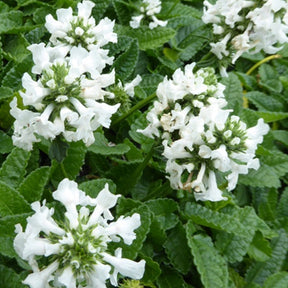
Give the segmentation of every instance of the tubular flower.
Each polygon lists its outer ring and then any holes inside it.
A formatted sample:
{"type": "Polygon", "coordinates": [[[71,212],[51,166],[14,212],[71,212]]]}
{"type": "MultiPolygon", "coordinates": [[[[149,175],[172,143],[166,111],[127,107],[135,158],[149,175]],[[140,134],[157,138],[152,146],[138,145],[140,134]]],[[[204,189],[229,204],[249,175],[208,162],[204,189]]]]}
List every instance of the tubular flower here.
{"type": "Polygon", "coordinates": [[[151,30],[158,26],[162,26],[163,27],[167,25],[168,21],[163,21],[158,19],[155,15],[161,12],[161,1],[159,0],[143,0],[141,4],[140,9],[141,14],[139,15],[133,16],[131,21],[129,23],[131,27],[135,29],[140,27],[142,20],[148,19],[149,23],[149,27],[151,30]]]}
{"type": "Polygon", "coordinates": [[[148,125],[144,130],[137,130],[150,138],[161,137],[164,150],[163,155],[167,159],[166,172],[172,188],[177,189],[194,190],[195,200],[203,200],[218,201],[226,199],[217,185],[217,175],[222,174],[223,178],[227,180],[227,190],[231,192],[236,186],[239,174],[247,174],[249,168],[258,169],[260,164],[255,155],[257,147],[263,140],[263,135],[268,134],[269,126],[260,119],[255,127],[247,128],[245,123],[241,121],[239,117],[230,114],[233,110],[224,109],[226,102],[223,92],[226,87],[216,81],[217,79],[212,68],[204,68],[194,72],[195,63],[185,66],[184,72],[177,68],[171,80],[166,78],[158,85],[157,92],[158,99],[147,115],[148,125]]]}
{"type": "Polygon", "coordinates": [[[31,206],[35,213],[27,219],[27,225],[24,232],[20,224],[16,225],[16,236],[14,240],[14,249],[22,259],[28,261],[33,271],[23,282],[32,288],[41,287],[65,287],[69,288],[76,287],[106,287],[106,280],[110,279],[111,285],[118,286],[117,274],[134,279],[142,279],[146,265],[144,260],[137,262],[122,257],[122,248],[118,248],[113,252],[108,243],[122,241],[128,246],[137,238],[134,230],[141,226],[140,215],[136,213],[127,217],[121,216],[118,220],[111,222],[114,218],[110,211],[116,204],[119,195],[114,195],[109,191],[108,184],[101,190],[96,198],[91,198],[78,188],[76,183],[65,178],[53,194],[53,198],[63,204],[66,210],[64,223],[53,219],[54,210],[39,202],[34,202],[31,206]],[[43,257],[47,258],[44,265],[40,264],[43,257]]]}
{"type": "Polygon", "coordinates": [[[26,109],[22,110],[18,108],[16,98],[10,103],[11,114],[15,119],[13,141],[15,145],[27,150],[32,150],[34,142],[40,142],[40,136],[53,141],[59,134],[69,142],[74,141],[83,141],[88,147],[95,141],[93,133],[100,126],[108,128],[111,122],[110,118],[118,109],[121,104],[109,105],[104,101],[114,97],[113,93],[105,90],[111,85],[115,83],[115,70],[107,74],[101,73],[107,65],[113,64],[113,57],[108,56],[109,51],[101,48],[104,44],[117,41],[117,36],[113,31],[114,23],[105,19],[96,26],[93,18],[89,17],[94,4],[88,0],[78,4],[78,16],[73,16],[71,8],[67,9],[61,9],[57,10],[58,21],[54,20],[50,14],[46,18],[46,26],[52,34],[50,43],[31,44],[28,48],[32,53],[34,64],[31,72],[37,76],[32,78],[28,73],[23,74],[22,82],[23,90],[19,92],[26,109]],[[79,38],[74,31],[81,26],[86,32],[79,38]],[[68,34],[73,38],[67,45],[66,40],[68,34]],[[70,23],[78,23],[76,28],[70,23]],[[83,45],[88,42],[92,45],[83,45]],[[88,41],[94,39],[91,43],[88,41]]]}
{"type": "Polygon", "coordinates": [[[234,64],[239,57],[245,52],[252,53],[256,53],[262,50],[266,53],[271,54],[275,53],[282,48],[278,44],[285,44],[288,40],[287,34],[288,32],[288,6],[287,1],[283,0],[260,0],[262,1],[250,0],[235,1],[231,0],[217,0],[214,5],[206,0],[204,2],[204,11],[202,19],[205,23],[213,25],[214,41],[211,45],[211,52],[217,56],[221,64],[221,71],[224,77],[227,66],[230,63],[234,64]]]}

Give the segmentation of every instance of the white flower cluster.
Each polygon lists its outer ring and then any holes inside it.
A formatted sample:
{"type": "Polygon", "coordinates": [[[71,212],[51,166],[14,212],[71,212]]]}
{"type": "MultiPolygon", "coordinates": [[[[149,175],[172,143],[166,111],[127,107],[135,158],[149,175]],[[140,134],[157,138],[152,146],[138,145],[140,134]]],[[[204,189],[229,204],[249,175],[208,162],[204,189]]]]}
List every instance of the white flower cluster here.
{"type": "Polygon", "coordinates": [[[61,202],[65,207],[65,221],[61,222],[53,219],[54,210],[46,206],[44,201],[42,207],[39,201],[32,203],[32,209],[36,212],[31,216],[27,218],[27,225],[24,233],[21,224],[16,225],[16,236],[14,240],[14,248],[21,258],[29,262],[33,272],[27,276],[23,283],[33,288],[43,287],[90,288],[106,288],[106,280],[110,278],[110,283],[116,287],[118,282],[117,278],[118,272],[125,277],[141,279],[144,273],[145,265],[145,260],[137,262],[122,257],[122,248],[118,248],[111,254],[109,243],[123,240],[125,244],[130,245],[136,237],[134,230],[141,226],[140,215],[136,213],[127,217],[120,216],[115,222],[111,222],[114,218],[109,210],[115,206],[119,195],[112,194],[108,188],[108,184],[101,190],[96,198],[91,198],[78,188],[77,183],[64,178],[53,195],[54,199],[61,202]],[[47,258],[39,268],[38,263],[43,256],[47,258]]]}
{"type": "Polygon", "coordinates": [[[163,21],[158,19],[155,15],[161,12],[161,1],[159,0],[143,0],[141,4],[140,10],[141,14],[136,16],[133,16],[131,21],[129,23],[131,27],[135,29],[140,27],[141,21],[145,18],[149,19],[150,23],[149,24],[149,29],[153,29],[158,26],[162,26],[163,27],[167,25],[168,21],[163,21]]]}
{"type": "Polygon", "coordinates": [[[255,127],[249,128],[236,116],[229,115],[233,111],[223,109],[227,104],[223,93],[225,86],[218,82],[212,68],[204,68],[194,72],[195,63],[186,66],[184,72],[177,68],[170,81],[167,77],[159,84],[157,91],[158,101],[154,101],[154,105],[147,115],[147,119],[150,123],[145,129],[138,131],[149,137],[161,137],[164,150],[163,154],[167,160],[166,169],[172,188],[189,190],[193,189],[196,200],[203,200],[218,201],[226,199],[217,185],[217,174],[222,176],[228,181],[227,190],[230,191],[234,189],[238,181],[238,174],[248,174],[248,168],[259,169],[259,161],[255,156],[257,145],[263,141],[263,135],[268,134],[269,126],[260,119],[255,127]]]}
{"type": "Polygon", "coordinates": [[[233,65],[239,57],[245,52],[256,53],[262,50],[269,54],[275,53],[282,48],[274,45],[288,42],[288,3],[284,0],[243,0],[239,1],[229,0],[217,0],[214,5],[206,0],[204,2],[204,11],[202,19],[205,23],[209,23],[213,24],[213,31],[216,40],[215,43],[210,43],[211,47],[211,52],[215,54],[224,64],[222,68],[222,73],[225,74],[225,67],[232,61],[233,65]]]}
{"type": "Polygon", "coordinates": [[[120,104],[110,105],[104,102],[106,96],[112,98],[114,94],[104,89],[115,83],[115,71],[105,74],[101,73],[105,67],[113,63],[113,57],[108,56],[108,50],[101,47],[110,42],[117,42],[117,34],[113,33],[114,22],[105,17],[96,26],[94,17],[90,17],[94,3],[85,0],[78,4],[78,15],[74,16],[71,8],[57,10],[57,21],[50,14],[46,18],[46,27],[51,34],[50,42],[46,45],[43,43],[30,45],[28,49],[32,52],[34,64],[32,70],[33,78],[27,73],[23,74],[22,83],[24,91],[20,91],[23,103],[27,108],[23,110],[17,107],[17,101],[16,97],[11,103],[11,114],[16,120],[14,124],[14,134],[12,138],[15,145],[27,150],[32,150],[34,142],[40,141],[40,136],[52,140],[60,134],[69,142],[82,140],[89,147],[94,141],[93,131],[102,126],[108,128],[111,122],[110,118],[117,110],[120,104]]]}

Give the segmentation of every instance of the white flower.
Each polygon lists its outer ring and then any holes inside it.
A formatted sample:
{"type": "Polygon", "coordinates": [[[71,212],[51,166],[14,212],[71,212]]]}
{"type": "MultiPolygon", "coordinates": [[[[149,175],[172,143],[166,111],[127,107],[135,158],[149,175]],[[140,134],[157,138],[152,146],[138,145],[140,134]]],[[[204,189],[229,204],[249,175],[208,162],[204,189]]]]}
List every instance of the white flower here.
{"type": "Polygon", "coordinates": [[[125,83],[124,87],[124,91],[131,97],[134,97],[135,92],[134,91],[135,87],[139,85],[139,84],[142,80],[142,77],[139,75],[137,75],[131,82],[125,83]]]}
{"type": "Polygon", "coordinates": [[[59,183],[58,189],[52,195],[54,199],[60,201],[66,209],[65,217],[69,222],[57,220],[57,224],[53,217],[54,210],[46,207],[44,202],[42,207],[38,201],[31,204],[35,214],[27,218],[27,226],[24,233],[20,224],[16,225],[14,245],[15,250],[22,259],[27,260],[33,269],[33,273],[29,274],[23,282],[33,288],[40,287],[64,287],[69,288],[78,287],[84,280],[88,287],[106,287],[105,281],[110,278],[111,285],[117,286],[117,273],[136,279],[142,278],[145,270],[145,261],[136,262],[129,259],[122,258],[122,251],[120,247],[115,250],[115,256],[109,255],[108,242],[119,242],[122,237],[125,245],[131,245],[136,238],[134,230],[141,226],[140,215],[136,213],[126,217],[122,216],[115,222],[107,223],[114,218],[110,211],[116,204],[119,195],[111,194],[107,183],[95,199],[85,195],[83,191],[79,190],[76,183],[67,179],[65,179],[59,183]],[[38,267],[37,261],[42,257],[47,257],[53,255],[53,261],[50,265],[38,267]],[[92,212],[86,206],[93,207],[92,212]]]}
{"type": "Polygon", "coordinates": [[[223,57],[224,56],[228,56],[229,54],[229,50],[227,50],[227,44],[231,37],[231,35],[229,32],[223,39],[216,43],[210,43],[211,48],[211,52],[217,56],[220,61],[223,57]]]}

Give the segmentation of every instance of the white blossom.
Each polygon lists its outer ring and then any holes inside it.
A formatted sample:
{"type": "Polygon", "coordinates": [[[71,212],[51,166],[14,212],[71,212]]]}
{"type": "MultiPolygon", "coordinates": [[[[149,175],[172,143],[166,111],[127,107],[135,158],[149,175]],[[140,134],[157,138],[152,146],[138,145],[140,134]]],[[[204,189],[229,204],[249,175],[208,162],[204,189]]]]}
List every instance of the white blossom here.
{"type": "Polygon", "coordinates": [[[110,222],[114,218],[110,211],[116,204],[119,195],[112,194],[109,190],[108,184],[101,190],[96,198],[91,198],[78,188],[77,183],[64,178],[59,184],[58,188],[52,195],[54,199],[62,203],[66,209],[65,217],[68,222],[54,221],[54,209],[46,207],[44,200],[42,207],[38,201],[31,204],[35,214],[27,218],[27,224],[25,232],[20,224],[16,224],[14,247],[17,254],[31,265],[33,273],[29,274],[23,282],[31,287],[80,287],[84,283],[89,287],[106,287],[106,282],[109,278],[112,285],[117,286],[117,275],[138,279],[142,278],[145,268],[145,260],[137,262],[122,257],[122,251],[120,247],[115,250],[115,256],[110,255],[109,242],[119,242],[122,238],[125,245],[131,245],[136,238],[135,230],[141,226],[140,215],[136,213],[126,217],[122,215],[114,222],[110,222]],[[53,262],[47,266],[43,266],[37,263],[39,258],[53,255],[53,262]],[[87,206],[92,207],[91,213],[87,206]]]}

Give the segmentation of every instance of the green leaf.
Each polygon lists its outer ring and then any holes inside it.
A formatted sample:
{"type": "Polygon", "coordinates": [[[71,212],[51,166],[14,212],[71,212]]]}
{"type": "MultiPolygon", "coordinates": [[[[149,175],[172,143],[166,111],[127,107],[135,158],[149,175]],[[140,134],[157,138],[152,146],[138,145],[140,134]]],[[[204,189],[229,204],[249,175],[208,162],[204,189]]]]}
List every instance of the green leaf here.
{"type": "MultiPolygon", "coordinates": [[[[195,223],[203,226],[208,227],[219,230],[222,230],[235,235],[243,236],[247,237],[251,237],[251,234],[254,234],[254,229],[249,225],[248,227],[241,222],[242,219],[237,218],[233,216],[215,211],[209,209],[201,205],[194,203],[186,203],[185,210],[185,215],[195,223]]],[[[243,218],[248,215],[248,211],[242,216],[243,218]]]]}
{"type": "Polygon", "coordinates": [[[13,246],[13,242],[14,238],[12,237],[0,237],[0,244],[1,242],[0,249],[0,254],[7,257],[12,258],[16,257],[17,255],[15,251],[13,246]]]}
{"type": "Polygon", "coordinates": [[[115,60],[113,65],[112,68],[115,68],[116,74],[120,79],[126,81],[133,72],[136,66],[136,64],[138,60],[139,51],[138,44],[137,40],[132,40],[134,41],[131,41],[130,45],[126,51],[122,54],[115,60]]]}
{"type": "Polygon", "coordinates": [[[158,288],[174,288],[186,287],[186,284],[180,273],[179,273],[173,269],[164,267],[163,266],[161,275],[159,277],[156,282],[158,288]]]}
{"type": "Polygon", "coordinates": [[[93,198],[96,198],[99,193],[102,189],[104,189],[106,183],[107,183],[109,187],[109,191],[114,194],[116,193],[116,186],[113,182],[112,180],[103,178],[101,179],[96,179],[80,183],[79,185],[79,189],[85,191],[86,194],[93,198]]]}
{"type": "Polygon", "coordinates": [[[238,78],[234,73],[229,73],[228,75],[230,76],[223,78],[222,77],[221,83],[225,85],[225,87],[226,87],[224,91],[225,99],[226,99],[228,103],[225,107],[225,109],[233,109],[234,113],[237,114],[243,109],[243,89],[241,83],[238,78]]]}
{"type": "Polygon", "coordinates": [[[257,91],[250,91],[252,92],[247,92],[245,95],[246,98],[250,101],[260,110],[268,111],[272,111],[277,112],[275,111],[280,111],[284,108],[282,103],[276,99],[271,95],[268,95],[264,93],[257,91]]]}
{"type": "Polygon", "coordinates": [[[58,137],[56,137],[52,142],[50,146],[48,154],[50,159],[56,159],[57,163],[58,161],[59,163],[63,161],[67,155],[68,147],[69,149],[69,144],[60,138],[58,137]]]}
{"type": "Polygon", "coordinates": [[[7,87],[0,87],[0,100],[2,100],[10,98],[13,96],[13,90],[11,88],[7,87]]]}
{"type": "Polygon", "coordinates": [[[0,153],[3,154],[11,152],[14,146],[13,145],[12,139],[6,134],[1,130],[0,131],[0,144],[1,142],[0,149],[0,153]]]}
{"type": "Polygon", "coordinates": [[[18,274],[13,270],[9,268],[2,265],[0,265],[0,287],[11,288],[25,288],[25,285],[22,284],[22,280],[18,274]]]}
{"type": "Polygon", "coordinates": [[[59,182],[64,178],[68,178],[72,180],[76,179],[75,178],[79,173],[84,162],[85,157],[86,149],[85,145],[81,142],[77,142],[71,142],[69,148],[67,152],[67,156],[60,165],[54,160],[52,163],[52,175],[51,179],[52,179],[57,182],[59,182]],[[60,166],[63,165],[62,167],[60,166]]]}
{"type": "Polygon", "coordinates": [[[187,274],[191,268],[193,262],[192,261],[192,257],[190,251],[190,249],[187,243],[186,235],[185,230],[181,224],[178,224],[177,226],[170,231],[169,231],[167,239],[165,243],[164,244],[165,251],[170,261],[170,262],[176,269],[178,271],[182,274],[187,274]]]}
{"type": "Polygon", "coordinates": [[[18,193],[19,192],[15,190],[6,184],[0,181],[0,214],[1,216],[5,216],[28,212],[31,210],[29,205],[23,197],[23,196],[18,193]]]}
{"type": "Polygon", "coordinates": [[[23,13],[20,11],[11,11],[7,12],[0,14],[0,34],[5,33],[13,33],[15,28],[20,27],[23,25],[22,21],[23,13]]]}
{"type": "Polygon", "coordinates": [[[135,259],[135,258],[142,247],[143,244],[150,229],[152,215],[148,208],[144,205],[141,206],[134,209],[129,213],[124,216],[130,216],[136,213],[140,214],[140,219],[141,223],[140,227],[133,231],[136,233],[136,238],[132,243],[132,244],[128,246],[122,243],[121,244],[121,245],[117,244],[117,246],[121,246],[123,249],[123,257],[126,257],[130,259],[135,259]]]}
{"type": "Polygon", "coordinates": [[[282,130],[275,130],[271,131],[271,132],[275,140],[281,142],[281,144],[284,144],[287,148],[288,146],[288,131],[282,130]]]}
{"type": "Polygon", "coordinates": [[[153,282],[158,278],[161,273],[161,271],[160,267],[158,263],[152,260],[152,258],[146,256],[142,254],[141,253],[140,258],[145,260],[146,262],[145,267],[145,271],[144,275],[141,279],[141,282],[144,283],[149,283],[153,282]]]}
{"type": "Polygon", "coordinates": [[[30,203],[41,200],[42,195],[45,185],[46,185],[50,175],[50,167],[44,166],[35,170],[28,175],[19,186],[19,193],[30,203]]]}
{"type": "Polygon", "coordinates": [[[288,247],[288,238],[286,232],[283,230],[279,230],[279,237],[272,239],[271,243],[272,251],[272,255],[267,261],[263,262],[257,262],[251,266],[247,273],[245,278],[248,283],[253,282],[263,285],[266,279],[273,274],[279,272],[286,258],[287,251],[288,247]]]}
{"type": "Polygon", "coordinates": [[[30,213],[24,213],[26,214],[21,214],[11,215],[3,217],[0,218],[0,237],[15,237],[15,225],[19,223],[20,224],[24,227],[26,226],[26,219],[32,214],[30,213]]]}
{"type": "Polygon", "coordinates": [[[288,208],[287,210],[288,204],[288,187],[286,187],[284,191],[282,193],[280,197],[280,198],[276,212],[277,216],[277,218],[283,217],[287,217],[288,219],[288,208]]]}
{"type": "Polygon", "coordinates": [[[264,121],[268,123],[273,122],[274,122],[285,119],[288,117],[288,113],[284,112],[278,112],[258,111],[256,112],[259,117],[264,119],[264,121]]]}
{"type": "Polygon", "coordinates": [[[281,186],[280,178],[286,174],[288,170],[288,156],[280,151],[270,151],[260,146],[258,147],[257,154],[259,155],[260,163],[260,168],[257,170],[250,170],[248,175],[240,175],[239,180],[240,183],[254,187],[273,187],[277,188],[281,186]]]}
{"type": "Polygon", "coordinates": [[[264,238],[261,233],[257,232],[255,235],[251,244],[248,251],[249,256],[257,261],[262,262],[268,260],[271,256],[272,250],[269,242],[265,239],[264,238]]]}
{"type": "Polygon", "coordinates": [[[130,20],[131,20],[131,16],[129,12],[129,6],[124,4],[126,3],[125,2],[117,0],[113,0],[113,2],[112,2],[116,13],[120,23],[124,25],[128,25],[130,20]]]}
{"type": "Polygon", "coordinates": [[[108,142],[104,135],[101,133],[98,132],[94,133],[95,138],[95,142],[90,146],[89,145],[88,151],[93,152],[93,153],[107,156],[110,155],[122,155],[129,151],[130,149],[131,148],[127,145],[122,143],[117,145],[109,143],[108,142]]]}
{"type": "Polygon", "coordinates": [[[109,6],[111,2],[110,0],[94,0],[95,6],[93,10],[92,11],[92,15],[95,19],[97,23],[98,22],[102,19],[105,12],[109,6]]]}
{"type": "Polygon", "coordinates": [[[191,249],[192,254],[194,258],[193,259],[199,273],[201,277],[201,281],[205,288],[223,288],[228,287],[228,282],[229,278],[228,269],[226,262],[220,255],[213,245],[213,243],[210,237],[206,235],[202,235],[198,234],[188,238],[188,244],[191,249]]]}
{"type": "Polygon", "coordinates": [[[25,168],[26,169],[30,155],[30,152],[28,152],[19,148],[14,148],[13,150],[8,156],[2,166],[0,170],[0,181],[4,182],[8,185],[14,188],[16,188],[22,181],[26,172],[25,168]]]}
{"type": "Polygon", "coordinates": [[[146,27],[141,27],[137,29],[133,29],[128,27],[118,27],[118,31],[115,32],[120,33],[120,35],[125,35],[134,38],[138,39],[139,46],[140,50],[156,49],[157,48],[161,46],[175,36],[175,32],[173,29],[165,27],[157,27],[153,30],[145,28],[146,27]]]}
{"type": "Polygon", "coordinates": [[[287,287],[288,279],[288,272],[283,271],[272,275],[268,278],[267,279],[264,283],[264,284],[263,288],[272,288],[270,287],[277,288],[285,288],[287,287]]]}

